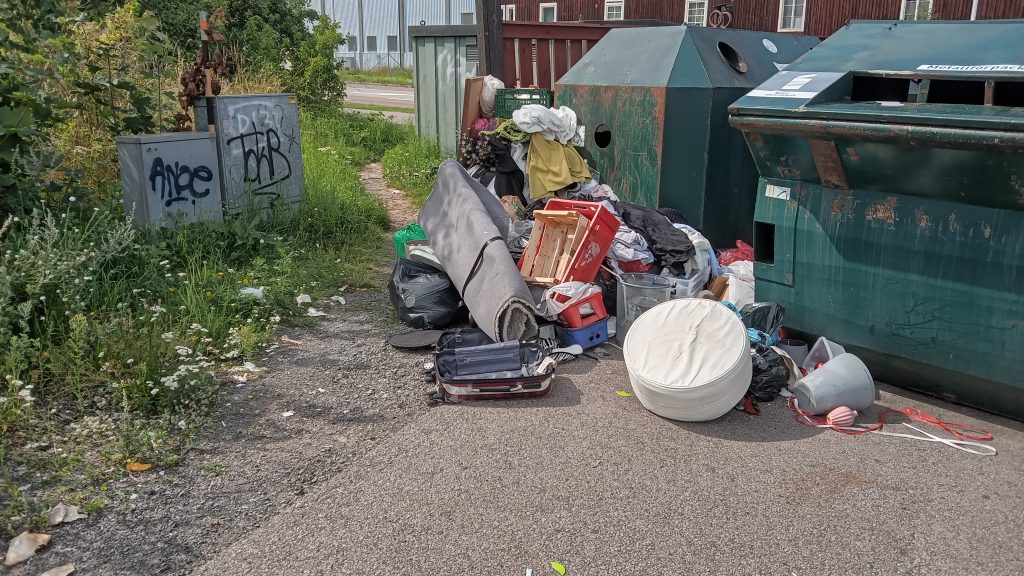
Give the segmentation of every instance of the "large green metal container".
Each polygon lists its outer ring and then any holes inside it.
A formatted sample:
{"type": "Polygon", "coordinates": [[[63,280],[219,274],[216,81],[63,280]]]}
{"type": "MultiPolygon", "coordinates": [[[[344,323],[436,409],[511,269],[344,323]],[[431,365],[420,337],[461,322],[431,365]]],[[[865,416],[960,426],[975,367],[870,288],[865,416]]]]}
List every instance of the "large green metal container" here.
{"type": "Polygon", "coordinates": [[[785,305],[787,324],[808,333],[828,336],[862,357],[878,379],[1024,419],[1024,25],[1024,21],[979,22],[854,22],[731,106],[731,124],[744,132],[760,173],[754,222],[756,298],[785,305]]]}
{"type": "Polygon", "coordinates": [[[772,33],[684,26],[674,27],[618,29],[608,32],[556,85],[556,104],[572,107],[586,129],[586,154],[608,183],[623,199],[652,207],[671,207],[680,211],[716,245],[730,246],[738,239],[750,240],[750,222],[753,212],[757,172],[741,134],[728,126],[728,105],[820,42],[815,38],[772,33]]]}

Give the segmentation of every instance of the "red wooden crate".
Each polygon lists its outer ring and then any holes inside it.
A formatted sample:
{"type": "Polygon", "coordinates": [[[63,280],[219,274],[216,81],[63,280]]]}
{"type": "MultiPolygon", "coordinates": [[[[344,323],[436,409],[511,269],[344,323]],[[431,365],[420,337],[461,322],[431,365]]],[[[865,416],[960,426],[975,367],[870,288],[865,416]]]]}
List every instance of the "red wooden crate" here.
{"type": "MultiPolygon", "coordinates": [[[[588,221],[587,227],[580,240],[576,241],[567,266],[555,277],[544,282],[557,284],[572,281],[579,281],[588,283],[593,282],[619,228],[619,220],[599,203],[556,199],[548,200],[544,211],[572,211],[578,213],[588,221]]],[[[543,245],[543,238],[538,235],[538,242],[534,242],[534,235],[531,235],[530,243],[519,261],[520,271],[524,270],[524,264],[532,265],[543,245]]],[[[535,274],[523,273],[529,277],[535,274]]]]}

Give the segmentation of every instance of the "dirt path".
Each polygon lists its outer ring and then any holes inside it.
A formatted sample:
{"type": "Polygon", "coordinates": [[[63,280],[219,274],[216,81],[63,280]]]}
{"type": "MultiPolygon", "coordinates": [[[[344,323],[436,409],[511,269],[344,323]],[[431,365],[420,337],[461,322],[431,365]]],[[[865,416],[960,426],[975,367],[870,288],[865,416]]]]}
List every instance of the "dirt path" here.
{"type": "Polygon", "coordinates": [[[392,221],[391,232],[403,228],[416,221],[417,211],[408,200],[402,191],[388,187],[384,179],[380,162],[367,165],[361,172],[360,176],[369,192],[379,199],[387,209],[392,221]]]}
{"type": "MultiPolygon", "coordinates": [[[[348,467],[377,443],[429,409],[424,399],[432,386],[417,376],[429,355],[399,353],[385,343],[388,337],[404,329],[394,318],[385,291],[344,293],[346,303],[321,302],[316,305],[329,315],[313,329],[284,329],[272,349],[254,362],[266,372],[246,383],[224,383],[222,399],[209,425],[199,434],[178,467],[141,473],[110,486],[107,494],[112,503],[100,514],[57,530],[49,547],[9,572],[12,576],[33,576],[66,563],[75,563],[78,575],[186,574],[255,529],[306,493],[348,467]]],[[[415,212],[399,192],[386,189],[377,164],[362,173],[368,189],[384,202],[397,226],[414,220],[415,212]]],[[[323,502],[324,515],[337,503],[323,502]]]]}

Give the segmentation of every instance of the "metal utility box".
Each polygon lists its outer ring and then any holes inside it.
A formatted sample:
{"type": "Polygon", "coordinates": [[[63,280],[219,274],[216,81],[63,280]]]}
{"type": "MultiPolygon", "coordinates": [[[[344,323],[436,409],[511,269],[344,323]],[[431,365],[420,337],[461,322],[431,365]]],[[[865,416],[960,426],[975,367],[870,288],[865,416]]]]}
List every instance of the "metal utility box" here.
{"type": "Polygon", "coordinates": [[[189,132],[118,137],[116,141],[126,212],[133,215],[133,223],[136,227],[155,226],[171,226],[178,223],[205,221],[221,221],[223,217],[222,200],[216,143],[213,134],[189,132]]]}
{"type": "Polygon", "coordinates": [[[854,22],[731,106],[731,124],[744,133],[760,173],[754,229],[756,298],[785,306],[787,325],[811,334],[826,335],[862,357],[878,380],[927,392],[1020,419],[1024,417],[1024,49],[1024,21],[934,22],[854,22]]]}
{"type": "Polygon", "coordinates": [[[462,25],[458,26],[413,26],[409,28],[413,52],[415,81],[415,122],[418,135],[423,138],[436,141],[446,154],[454,154],[458,149],[466,78],[478,76],[479,56],[477,41],[477,27],[462,25]]]}
{"type": "Polygon", "coordinates": [[[727,106],[816,45],[818,38],[772,33],[685,26],[610,30],[556,85],[556,103],[573,108],[585,130],[585,155],[619,196],[628,201],[652,207],[670,207],[679,210],[716,246],[732,246],[738,238],[750,242],[757,172],[741,134],[728,125],[727,106]]]}
{"type": "MultiPolygon", "coordinates": [[[[253,209],[257,210],[278,205],[285,205],[301,201],[305,191],[298,106],[295,96],[291,94],[220,95],[214,98],[217,143],[220,151],[221,180],[227,214],[234,214],[253,209]]],[[[206,99],[195,99],[195,123],[197,131],[206,131],[209,127],[206,99]]]]}

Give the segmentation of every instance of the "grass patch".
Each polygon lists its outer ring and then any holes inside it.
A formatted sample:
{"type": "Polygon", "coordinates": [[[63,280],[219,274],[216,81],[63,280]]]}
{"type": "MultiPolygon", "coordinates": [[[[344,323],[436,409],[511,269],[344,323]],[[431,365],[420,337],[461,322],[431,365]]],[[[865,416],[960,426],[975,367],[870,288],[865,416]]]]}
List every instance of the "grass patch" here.
{"type": "Polygon", "coordinates": [[[345,70],[342,74],[343,79],[347,82],[375,84],[381,84],[412,87],[414,84],[414,72],[412,68],[394,68],[390,70],[385,68],[365,71],[353,70],[345,70]]]}
{"type": "Polygon", "coordinates": [[[346,102],[344,108],[348,110],[364,110],[384,112],[395,112],[413,114],[415,113],[415,109],[396,106],[362,103],[346,102]]]}
{"type": "MultiPolygon", "coordinates": [[[[363,188],[357,170],[412,137],[412,127],[395,125],[378,115],[335,113],[301,118],[306,196],[300,206],[267,214],[247,214],[219,223],[191,224],[174,230],[134,231],[127,222],[114,193],[89,202],[73,200],[39,209],[29,218],[9,219],[0,235],[0,536],[7,538],[39,523],[40,513],[57,502],[75,499],[98,511],[107,501],[98,495],[124,475],[127,462],[140,461],[162,468],[179,463],[182,447],[206,422],[218,392],[218,375],[245,357],[256,357],[279,323],[308,323],[304,307],[296,306],[297,293],[326,296],[343,286],[380,288],[384,277],[377,268],[387,255],[384,233],[389,223],[385,208],[363,188]],[[259,300],[243,293],[247,288],[263,294],[259,300]]],[[[117,190],[116,173],[104,185],[117,190]]]]}
{"type": "Polygon", "coordinates": [[[421,207],[433,190],[439,165],[446,157],[436,142],[418,138],[413,138],[398,145],[387,152],[381,160],[383,174],[389,186],[405,191],[411,202],[417,208],[421,207]]]}

